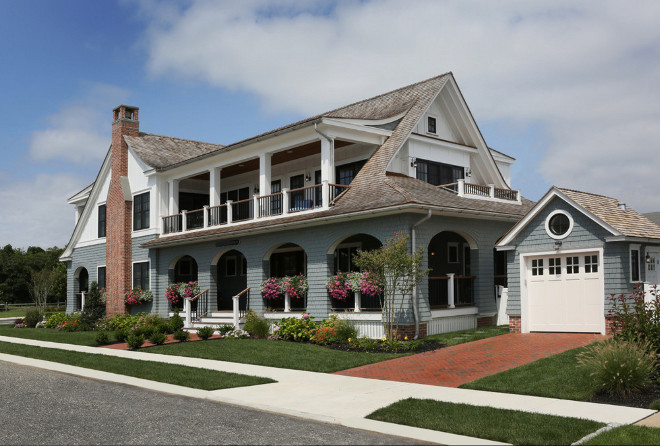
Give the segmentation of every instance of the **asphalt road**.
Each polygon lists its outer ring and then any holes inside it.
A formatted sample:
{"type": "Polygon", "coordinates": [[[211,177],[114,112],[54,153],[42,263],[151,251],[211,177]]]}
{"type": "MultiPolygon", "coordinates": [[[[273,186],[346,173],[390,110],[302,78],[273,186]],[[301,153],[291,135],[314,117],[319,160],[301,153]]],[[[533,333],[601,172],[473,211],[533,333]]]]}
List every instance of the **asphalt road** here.
{"type": "MultiPolygon", "coordinates": [[[[415,444],[410,440],[353,429],[203,400],[169,395],[120,384],[104,382],[0,361],[0,444],[262,444],[415,444]]],[[[324,404],[321,400],[309,404],[324,404]]]]}

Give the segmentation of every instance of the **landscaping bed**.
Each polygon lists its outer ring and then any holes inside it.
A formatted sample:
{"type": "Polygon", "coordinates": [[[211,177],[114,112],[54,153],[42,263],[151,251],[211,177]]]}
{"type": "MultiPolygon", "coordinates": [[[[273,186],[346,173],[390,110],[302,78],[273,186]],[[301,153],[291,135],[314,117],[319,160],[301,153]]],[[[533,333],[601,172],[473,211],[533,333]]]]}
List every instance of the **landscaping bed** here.
{"type": "Polygon", "coordinates": [[[648,408],[655,401],[660,399],[660,383],[656,382],[653,382],[642,391],[640,392],[631,393],[625,396],[602,394],[597,394],[590,399],[591,402],[616,405],[643,408],[648,408]]]}

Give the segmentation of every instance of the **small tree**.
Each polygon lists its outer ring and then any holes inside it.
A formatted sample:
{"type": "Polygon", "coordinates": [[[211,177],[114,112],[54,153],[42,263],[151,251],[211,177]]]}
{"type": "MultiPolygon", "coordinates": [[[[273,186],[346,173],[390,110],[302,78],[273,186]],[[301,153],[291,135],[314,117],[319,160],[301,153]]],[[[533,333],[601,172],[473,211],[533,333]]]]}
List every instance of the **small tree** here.
{"type": "Polygon", "coordinates": [[[105,316],[106,308],[101,299],[101,295],[96,281],[93,281],[90,286],[82,313],[82,321],[91,326],[92,326],[99,320],[105,316]]]}
{"type": "Polygon", "coordinates": [[[394,232],[394,238],[389,238],[381,248],[371,251],[363,251],[359,250],[354,260],[356,265],[372,274],[376,280],[384,286],[384,292],[381,296],[381,303],[383,318],[387,339],[393,339],[398,331],[399,324],[404,304],[407,296],[411,296],[413,288],[427,275],[428,271],[421,268],[424,250],[421,246],[412,254],[408,253],[409,236],[394,232]]]}
{"type": "Polygon", "coordinates": [[[48,296],[56,279],[55,271],[46,269],[40,270],[31,270],[30,275],[30,288],[29,288],[31,296],[36,307],[42,316],[44,314],[48,296]]]}

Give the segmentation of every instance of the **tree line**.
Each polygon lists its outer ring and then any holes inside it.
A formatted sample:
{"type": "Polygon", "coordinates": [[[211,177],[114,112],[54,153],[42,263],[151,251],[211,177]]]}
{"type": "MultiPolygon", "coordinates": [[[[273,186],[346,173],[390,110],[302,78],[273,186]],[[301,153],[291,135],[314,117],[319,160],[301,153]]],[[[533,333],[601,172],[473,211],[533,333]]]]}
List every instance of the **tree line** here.
{"type": "Polygon", "coordinates": [[[47,298],[48,302],[66,301],[66,291],[67,285],[65,264],[58,260],[63,251],[62,248],[54,247],[45,249],[38,247],[29,247],[25,250],[7,244],[0,251],[0,303],[24,303],[35,302],[47,298]]]}

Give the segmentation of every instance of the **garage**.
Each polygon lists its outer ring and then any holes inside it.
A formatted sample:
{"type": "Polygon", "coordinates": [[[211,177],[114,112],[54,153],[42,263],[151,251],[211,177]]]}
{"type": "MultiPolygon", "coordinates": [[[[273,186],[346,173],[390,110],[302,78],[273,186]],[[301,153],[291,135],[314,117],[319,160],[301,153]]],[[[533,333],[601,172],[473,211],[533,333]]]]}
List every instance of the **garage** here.
{"type": "Polygon", "coordinates": [[[555,332],[601,332],[604,324],[604,293],[602,259],[598,251],[533,256],[528,254],[525,261],[526,269],[528,324],[529,331],[555,332]]]}

